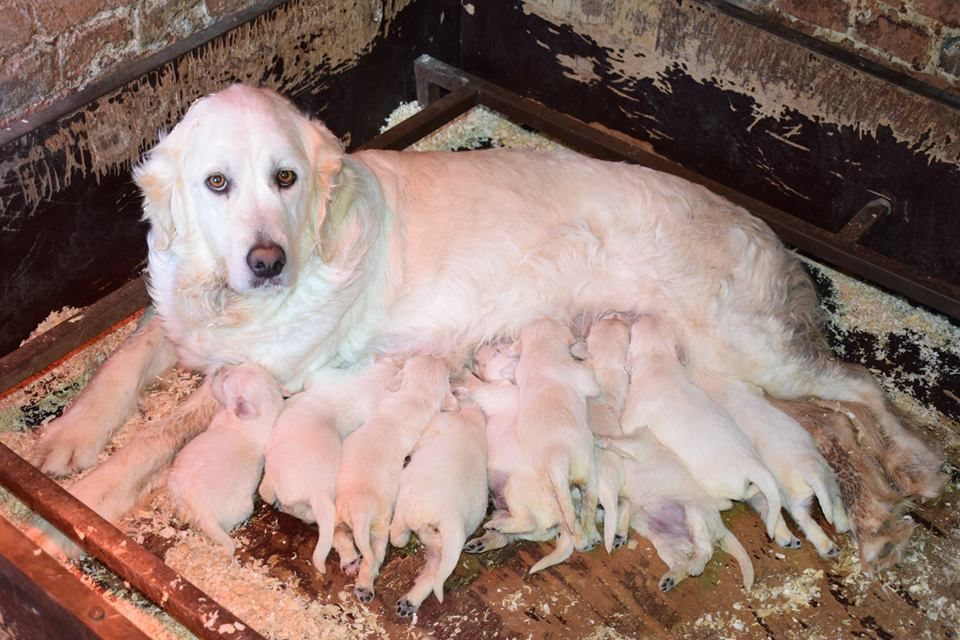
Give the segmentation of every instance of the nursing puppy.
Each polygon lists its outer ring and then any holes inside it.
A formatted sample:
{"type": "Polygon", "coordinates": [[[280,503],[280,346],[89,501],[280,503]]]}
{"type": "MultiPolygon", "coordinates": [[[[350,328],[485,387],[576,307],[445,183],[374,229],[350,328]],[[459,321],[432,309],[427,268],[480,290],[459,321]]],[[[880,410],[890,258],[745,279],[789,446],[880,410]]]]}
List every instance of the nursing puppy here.
{"type": "MultiPolygon", "coordinates": [[[[822,557],[831,558],[838,556],[839,550],[813,518],[810,510],[815,495],[825,519],[841,532],[849,530],[849,523],[838,484],[831,468],[816,447],[810,435],[792,418],[769,403],[756,389],[741,381],[700,373],[696,378],[704,390],[731,416],[757,449],[762,461],[777,479],[787,511],[822,557]]],[[[778,540],[791,536],[782,522],[777,536],[778,540]]]]}
{"type": "Polygon", "coordinates": [[[387,383],[398,373],[398,367],[388,361],[382,361],[360,371],[331,370],[304,391],[289,399],[266,444],[264,474],[258,491],[263,500],[308,523],[317,523],[318,540],[312,559],[314,565],[320,573],[325,573],[325,561],[331,547],[335,524],[335,483],[340,464],[341,438],[358,428],[387,392],[387,383]]]}
{"type": "MultiPolygon", "coordinates": [[[[550,482],[561,513],[560,534],[555,552],[535,565],[531,573],[566,559],[575,545],[579,549],[590,549],[600,540],[593,516],[596,511],[597,485],[592,433],[587,420],[586,398],[597,395],[598,389],[589,369],[574,359],[570,352],[575,337],[565,324],[553,319],[539,319],[521,329],[518,342],[520,355],[516,370],[516,379],[520,394],[516,431],[521,451],[537,468],[540,476],[550,482]],[[579,520],[571,491],[571,484],[579,488],[582,502],[579,520]]],[[[497,530],[507,533],[516,532],[508,520],[499,524],[497,530]]]]}
{"type": "Polygon", "coordinates": [[[263,467],[263,452],[272,427],[283,406],[283,399],[278,386],[268,371],[254,365],[241,365],[225,368],[215,374],[211,391],[224,406],[214,417],[208,430],[186,445],[176,459],[169,473],[167,488],[172,501],[182,516],[196,525],[212,540],[221,545],[228,554],[234,553],[235,545],[227,532],[250,516],[253,511],[253,498],[263,467]]]}
{"type": "MultiPolygon", "coordinates": [[[[341,464],[336,480],[336,522],[349,528],[354,542],[361,555],[354,592],[363,603],[371,602],[374,594],[374,583],[385,556],[391,520],[399,488],[404,459],[409,454],[432,419],[442,408],[453,409],[458,405],[451,393],[447,366],[442,360],[428,356],[413,356],[407,360],[399,374],[399,388],[385,396],[361,427],[343,441],[341,464]]],[[[333,543],[340,557],[341,568],[352,573],[357,559],[353,544],[347,538],[335,535],[333,543]]]]}
{"type": "Polygon", "coordinates": [[[598,444],[609,454],[622,456],[625,484],[624,490],[630,526],[652,542],[659,556],[669,568],[659,581],[660,590],[667,592],[686,577],[700,575],[713,554],[715,542],[735,558],[740,568],[745,589],[750,590],[755,576],[749,555],[738,540],[724,525],[717,507],[718,500],[707,494],[676,455],[658,442],[648,429],[640,429],[626,438],[599,437],[598,444]]]}
{"type": "MultiPolygon", "coordinates": [[[[620,420],[624,407],[629,384],[629,377],[627,369],[627,355],[630,333],[629,324],[617,317],[609,317],[593,322],[586,340],[588,356],[586,361],[592,371],[600,393],[587,401],[589,424],[595,436],[617,438],[622,435],[620,420]]],[[[603,510],[604,544],[608,553],[621,546],[626,540],[629,526],[630,506],[625,492],[626,482],[621,456],[601,448],[597,453],[598,481],[598,501],[603,510]]]]}
{"type": "Polygon", "coordinates": [[[467,536],[481,524],[487,508],[486,453],[483,413],[475,402],[462,398],[459,411],[436,414],[410,454],[410,462],[401,474],[400,488],[390,529],[390,543],[397,547],[404,547],[409,541],[410,533],[414,531],[425,548],[426,563],[409,592],[397,601],[396,610],[401,617],[412,617],[432,590],[438,601],[443,602],[443,584],[456,567],[467,536]]]}
{"type": "MultiPolygon", "coordinates": [[[[92,464],[112,433],[135,408],[140,389],[176,363],[209,374],[224,365],[251,361],[265,367],[292,394],[324,367],[352,367],[375,354],[434,353],[458,368],[474,345],[501,335],[513,335],[537,317],[571,318],[617,309],[629,314],[658,313],[677,328],[692,364],[748,381],[781,398],[807,397],[863,403],[875,417],[867,423],[887,472],[904,494],[937,496],[946,478],[938,470],[941,458],[902,426],[873,378],[865,370],[833,360],[823,338],[814,287],[798,260],[789,254],[768,227],[741,208],[689,181],[639,166],[598,161],[575,154],[492,150],[462,153],[418,153],[368,150],[348,155],[331,132],[272,91],[237,85],[197,101],[135,172],[150,230],[147,241],[150,292],[155,311],[111,358],[61,418],[46,427],[33,459],[48,473],[63,475],[92,464]]],[[[146,429],[106,463],[70,487],[71,492],[109,520],[120,518],[179,447],[203,429],[216,405],[205,385],[180,411],[146,429]]]]}
{"type": "MultiPolygon", "coordinates": [[[[630,345],[630,387],[621,423],[625,434],[630,435],[647,426],[661,443],[678,455],[707,493],[717,498],[736,500],[751,498],[759,491],[766,500],[764,517],[769,538],[774,538],[782,519],[780,493],[774,477],[761,461],[757,451],[728,415],[693,382],[678,358],[679,346],[661,320],[652,316],[643,316],[635,321],[631,328],[630,345]]],[[[789,539],[777,539],[778,543],[789,545],[793,540],[791,535],[789,539]]]]}
{"type": "Polygon", "coordinates": [[[520,392],[513,379],[519,355],[511,350],[512,342],[480,345],[473,359],[473,369],[483,380],[467,375],[463,381],[472,399],[478,403],[486,417],[487,482],[496,510],[485,526],[485,533],[469,541],[463,549],[469,553],[479,553],[501,548],[518,539],[544,541],[556,538],[560,519],[559,506],[548,481],[539,474],[537,468],[524,456],[517,438],[516,424],[520,400],[520,392]],[[510,526],[511,534],[499,530],[499,526],[510,526]]]}

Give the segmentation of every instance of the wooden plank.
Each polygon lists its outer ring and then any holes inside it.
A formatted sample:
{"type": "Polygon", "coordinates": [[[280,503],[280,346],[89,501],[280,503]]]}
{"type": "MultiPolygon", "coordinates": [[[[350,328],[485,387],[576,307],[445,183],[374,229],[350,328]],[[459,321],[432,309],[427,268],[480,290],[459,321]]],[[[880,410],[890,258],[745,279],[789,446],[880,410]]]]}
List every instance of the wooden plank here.
{"type": "Polygon", "coordinates": [[[255,640],[263,637],[214,600],[97,514],[4,445],[0,444],[0,483],[32,509],[85,550],[163,609],[198,637],[211,640],[225,638],[255,640]]]}
{"type": "Polygon", "coordinates": [[[0,612],[5,628],[20,639],[99,638],[106,640],[147,640],[147,636],[103,598],[55,560],[43,552],[6,519],[0,517],[0,612]]]}

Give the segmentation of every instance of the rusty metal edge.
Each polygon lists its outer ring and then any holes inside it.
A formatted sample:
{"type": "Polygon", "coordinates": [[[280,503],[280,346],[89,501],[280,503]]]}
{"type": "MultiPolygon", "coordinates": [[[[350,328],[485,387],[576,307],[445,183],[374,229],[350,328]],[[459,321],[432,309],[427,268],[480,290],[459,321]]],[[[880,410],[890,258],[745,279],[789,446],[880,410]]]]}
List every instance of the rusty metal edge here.
{"type": "MultiPolygon", "coordinates": [[[[602,159],[635,163],[678,176],[701,185],[743,207],[767,223],[783,241],[801,251],[955,319],[960,321],[960,286],[930,276],[857,243],[860,236],[845,228],[833,233],[649,152],[628,140],[605,133],[575,118],[558,112],[428,56],[424,55],[415,62],[419,86],[432,83],[447,91],[453,91],[466,84],[478,88],[478,103],[499,112],[515,123],[528,125],[577,151],[602,159]]],[[[425,86],[421,91],[426,98],[436,93],[425,86]]]]}
{"type": "Polygon", "coordinates": [[[74,542],[200,638],[212,640],[226,638],[262,639],[260,634],[133,540],[4,445],[0,443],[0,479],[5,488],[74,542]]]}
{"type": "MultiPolygon", "coordinates": [[[[19,593],[30,605],[31,611],[24,613],[36,615],[40,624],[50,627],[50,637],[62,636],[68,632],[79,636],[121,640],[148,640],[147,636],[100,595],[39,548],[5,518],[0,517],[0,575],[9,581],[8,588],[19,593]]],[[[39,630],[31,628],[31,634],[39,630]]]]}

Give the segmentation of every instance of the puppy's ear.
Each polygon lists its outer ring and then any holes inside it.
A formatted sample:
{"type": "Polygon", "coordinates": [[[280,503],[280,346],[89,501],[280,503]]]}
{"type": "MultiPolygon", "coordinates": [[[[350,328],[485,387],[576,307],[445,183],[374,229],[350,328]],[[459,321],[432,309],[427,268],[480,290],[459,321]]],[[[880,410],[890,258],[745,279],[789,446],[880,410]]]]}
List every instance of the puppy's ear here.
{"type": "Polygon", "coordinates": [[[162,137],[160,142],[150,153],[145,161],[134,169],[133,178],[143,195],[143,214],[142,219],[150,224],[150,242],[152,247],[159,251],[166,250],[170,245],[176,231],[173,208],[174,193],[178,180],[179,154],[175,151],[176,141],[174,135],[162,137]]]}
{"type": "Polygon", "coordinates": [[[223,406],[227,404],[224,386],[225,368],[220,368],[208,377],[211,391],[216,400],[223,406]]]}
{"type": "Polygon", "coordinates": [[[460,403],[458,399],[453,392],[448,392],[445,396],[442,403],[441,407],[441,411],[459,411],[460,407],[460,403]]]}
{"type": "Polygon", "coordinates": [[[572,357],[579,361],[583,361],[587,359],[589,354],[586,341],[582,339],[576,339],[571,345],[569,350],[572,357]]]}

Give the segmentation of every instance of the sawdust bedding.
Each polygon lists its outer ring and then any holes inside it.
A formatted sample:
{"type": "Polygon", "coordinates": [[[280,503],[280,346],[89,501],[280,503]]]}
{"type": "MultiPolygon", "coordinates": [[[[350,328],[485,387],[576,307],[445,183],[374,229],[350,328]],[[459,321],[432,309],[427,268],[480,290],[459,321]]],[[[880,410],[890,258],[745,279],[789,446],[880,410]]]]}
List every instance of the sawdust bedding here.
{"type": "MultiPolygon", "coordinates": [[[[493,637],[546,637],[564,629],[549,622],[572,616],[580,599],[569,594],[546,596],[526,582],[521,565],[517,573],[483,580],[477,577],[517,561],[515,546],[489,561],[466,558],[447,585],[453,599],[471,583],[483,584],[483,607],[460,607],[426,601],[418,623],[400,625],[357,603],[346,580],[322,579],[309,568],[309,526],[289,523],[261,504],[252,521],[234,532],[240,551],[229,561],[215,545],[177,520],[163,490],[119,524],[135,539],[262,634],[270,638],[449,637],[493,637]],[[307,531],[290,533],[291,525],[307,531]]],[[[960,628],[960,519],[954,514],[955,484],[951,482],[937,503],[917,509],[912,516],[920,522],[898,570],[871,577],[861,568],[851,539],[843,540],[840,560],[796,563],[778,548],[751,549],[758,569],[755,587],[748,595],[735,587],[735,573],[728,573],[726,598],[712,591],[721,581],[708,566],[705,576],[658,598],[692,598],[682,616],[660,619],[660,627],[681,638],[752,637],[762,634],[780,637],[831,638],[846,634],[885,638],[907,633],[918,638],[946,637],[960,628]],[[891,608],[903,627],[860,610],[891,608]],[[817,613],[828,598],[841,609],[829,617],[817,613]]],[[[953,461],[960,460],[960,399],[960,328],[949,321],[807,259],[829,317],[829,336],[839,356],[869,365],[898,405],[953,461]]],[[[0,440],[26,458],[36,442],[38,427],[57,417],[105,358],[135,327],[134,319],[32,382],[0,399],[0,440]]],[[[559,146],[510,123],[484,108],[476,108],[414,146],[415,150],[493,147],[552,148],[559,146]]],[[[153,638],[183,638],[192,635],[94,560],[84,559],[69,568],[108,598],[125,615],[153,638]]],[[[142,426],[171,412],[201,381],[193,373],[177,370],[157,381],[143,398],[139,412],[118,432],[100,458],[105,459],[142,426]]],[[[566,628],[590,639],[633,637],[624,611],[588,618],[566,628]]],[[[416,572],[415,544],[394,555],[383,574],[380,600],[391,590],[390,564],[412,567],[404,579],[416,572]]],[[[29,511],[0,488],[0,514],[21,524],[29,511]]],[[[621,554],[648,554],[648,563],[657,562],[647,542],[633,539],[621,554]]],[[[416,105],[401,105],[387,122],[388,127],[417,111],[416,105]]],[[[74,310],[65,310],[38,328],[38,332],[73,314],[74,310]]],[[[735,510],[724,515],[727,521],[738,518],[735,510]]],[[[406,585],[393,585],[400,594],[406,585]]]]}

